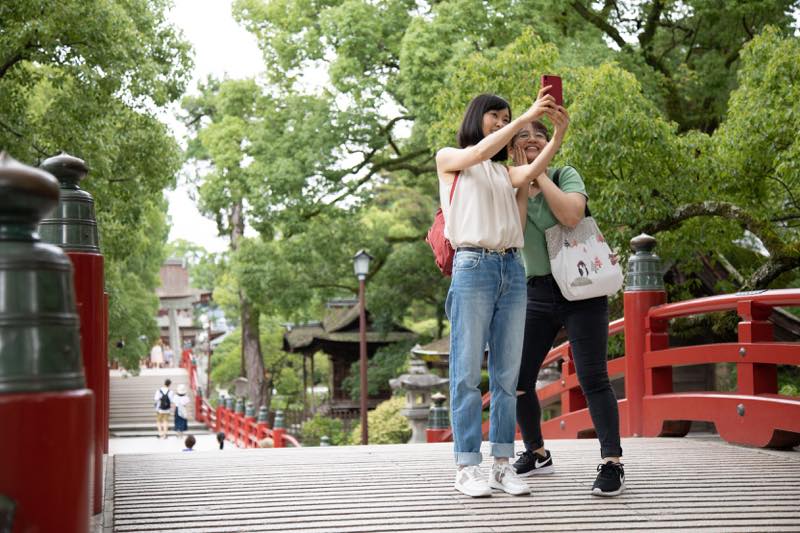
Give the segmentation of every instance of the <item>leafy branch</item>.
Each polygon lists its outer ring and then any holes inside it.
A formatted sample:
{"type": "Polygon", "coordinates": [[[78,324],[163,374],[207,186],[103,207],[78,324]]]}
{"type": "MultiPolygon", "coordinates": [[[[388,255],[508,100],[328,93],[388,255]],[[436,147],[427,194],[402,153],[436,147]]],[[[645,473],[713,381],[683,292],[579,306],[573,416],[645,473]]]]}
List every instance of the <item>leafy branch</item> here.
{"type": "Polygon", "coordinates": [[[766,288],[774,280],[783,273],[800,267],[800,242],[785,243],[778,235],[773,225],[768,221],[761,220],[743,208],[727,202],[720,202],[709,201],[705,202],[683,205],[666,217],[650,223],[643,228],[644,233],[654,234],[676,228],[685,221],[695,217],[710,216],[727,218],[736,221],[740,226],[749,231],[761,240],[769,253],[769,258],[742,285],[742,290],[752,290],[766,288]]]}

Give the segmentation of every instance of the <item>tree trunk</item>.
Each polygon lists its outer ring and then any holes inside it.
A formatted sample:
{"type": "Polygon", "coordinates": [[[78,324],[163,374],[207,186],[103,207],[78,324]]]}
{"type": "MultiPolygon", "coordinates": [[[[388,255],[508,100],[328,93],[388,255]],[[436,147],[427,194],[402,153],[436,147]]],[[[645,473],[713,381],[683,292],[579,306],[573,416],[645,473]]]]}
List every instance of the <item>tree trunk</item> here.
{"type": "MultiPolygon", "coordinates": [[[[241,289],[239,295],[242,334],[241,339],[241,371],[248,381],[248,400],[253,403],[256,410],[263,404],[269,409],[269,400],[267,392],[268,385],[265,378],[264,363],[260,345],[259,330],[260,313],[249,301],[241,289]]],[[[231,250],[236,251],[239,247],[243,236],[245,224],[243,214],[243,204],[241,200],[234,203],[231,210],[230,220],[231,236],[231,250]]]]}
{"type": "Polygon", "coordinates": [[[265,378],[264,364],[260,345],[259,332],[259,324],[260,314],[240,291],[240,296],[242,339],[242,351],[245,363],[244,369],[248,382],[248,398],[257,409],[262,405],[266,405],[267,397],[266,390],[267,384],[265,378]]]}

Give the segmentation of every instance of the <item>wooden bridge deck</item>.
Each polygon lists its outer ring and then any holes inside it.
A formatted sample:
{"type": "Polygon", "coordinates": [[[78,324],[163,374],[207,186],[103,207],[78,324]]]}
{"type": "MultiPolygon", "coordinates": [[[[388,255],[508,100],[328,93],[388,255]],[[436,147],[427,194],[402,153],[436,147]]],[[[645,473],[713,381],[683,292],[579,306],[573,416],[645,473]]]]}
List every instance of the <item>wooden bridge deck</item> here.
{"type": "Polygon", "coordinates": [[[553,453],[557,474],[528,479],[533,492],[531,497],[514,497],[496,492],[491,498],[471,499],[453,490],[452,444],[393,445],[289,449],[232,450],[153,455],[118,455],[113,457],[113,511],[113,530],[121,532],[171,531],[202,532],[266,531],[297,532],[426,532],[439,531],[484,532],[685,530],[691,528],[707,531],[800,531],[800,451],[778,452],[732,446],[715,439],[687,438],[679,439],[624,439],[627,491],[616,499],[597,498],[589,494],[598,458],[597,440],[552,440],[547,443],[553,453]]]}

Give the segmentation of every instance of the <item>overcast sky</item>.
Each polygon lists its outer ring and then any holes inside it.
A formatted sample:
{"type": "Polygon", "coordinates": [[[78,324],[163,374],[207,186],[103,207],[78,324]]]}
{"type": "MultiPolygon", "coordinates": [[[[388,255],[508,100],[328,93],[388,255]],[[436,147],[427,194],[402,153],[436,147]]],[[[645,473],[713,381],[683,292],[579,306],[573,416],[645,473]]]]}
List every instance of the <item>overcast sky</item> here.
{"type": "MultiPolygon", "coordinates": [[[[220,77],[241,78],[254,76],[263,71],[263,60],[255,39],[251,34],[236,24],[231,15],[231,0],[174,0],[174,7],[168,17],[184,34],[194,48],[194,74],[188,93],[196,92],[197,82],[210,74],[220,77]]],[[[194,203],[195,188],[186,182],[185,177],[180,177],[177,189],[166,193],[169,203],[169,214],[172,224],[169,236],[171,241],[179,238],[194,242],[205,247],[208,251],[219,252],[227,249],[227,240],[218,237],[215,222],[200,215],[194,203]]],[[[164,118],[182,142],[185,131],[174,118],[175,106],[172,115],[164,118]]]]}

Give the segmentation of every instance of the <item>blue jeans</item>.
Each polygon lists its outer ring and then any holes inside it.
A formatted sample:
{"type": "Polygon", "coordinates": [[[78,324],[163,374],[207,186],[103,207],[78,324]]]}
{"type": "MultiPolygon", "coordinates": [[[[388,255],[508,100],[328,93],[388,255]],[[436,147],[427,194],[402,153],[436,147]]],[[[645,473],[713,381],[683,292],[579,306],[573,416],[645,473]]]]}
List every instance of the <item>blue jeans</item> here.
{"type": "Polygon", "coordinates": [[[482,250],[476,251],[459,249],[455,256],[451,283],[446,302],[446,312],[451,324],[449,369],[451,415],[455,456],[457,465],[478,465],[482,459],[480,448],[482,440],[481,398],[480,385],[482,360],[488,343],[488,366],[491,397],[490,412],[490,431],[491,455],[495,457],[512,457],[514,453],[516,389],[521,359],[525,320],[526,294],[526,279],[520,251],[501,253],[482,250]]]}

